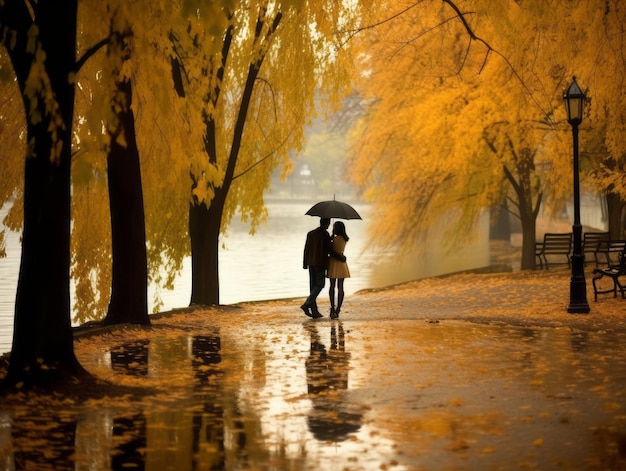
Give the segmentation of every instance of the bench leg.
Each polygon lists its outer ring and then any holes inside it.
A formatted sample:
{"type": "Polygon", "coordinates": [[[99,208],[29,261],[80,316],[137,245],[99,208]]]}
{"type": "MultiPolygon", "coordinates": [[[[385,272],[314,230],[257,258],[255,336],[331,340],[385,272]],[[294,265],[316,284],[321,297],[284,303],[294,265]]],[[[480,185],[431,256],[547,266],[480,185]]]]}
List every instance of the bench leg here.
{"type": "Polygon", "coordinates": [[[599,280],[604,277],[604,273],[598,273],[592,277],[592,283],[594,291],[594,301],[597,302],[598,294],[607,294],[613,292],[615,299],[617,296],[617,290],[619,286],[619,288],[623,298],[626,298],[626,287],[624,287],[618,282],[617,277],[610,276],[613,282],[613,288],[610,290],[599,290],[596,283],[599,280]]]}
{"type": "Polygon", "coordinates": [[[598,294],[598,290],[597,288],[596,281],[602,278],[602,274],[598,275],[594,275],[592,279],[592,283],[594,292],[594,302],[597,302],[598,294]]]}

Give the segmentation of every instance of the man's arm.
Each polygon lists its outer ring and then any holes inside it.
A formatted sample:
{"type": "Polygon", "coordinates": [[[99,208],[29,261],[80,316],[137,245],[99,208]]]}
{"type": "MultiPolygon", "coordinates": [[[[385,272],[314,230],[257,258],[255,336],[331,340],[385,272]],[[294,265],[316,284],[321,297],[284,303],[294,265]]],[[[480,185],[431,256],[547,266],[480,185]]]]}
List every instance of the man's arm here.
{"type": "Polygon", "coordinates": [[[307,269],[308,267],[308,247],[310,242],[310,238],[308,233],[307,236],[304,248],[303,259],[303,269],[307,269]]]}
{"type": "Polygon", "coordinates": [[[330,237],[329,234],[325,241],[327,249],[327,253],[334,258],[342,262],[346,262],[346,257],[343,255],[337,252],[333,249],[332,242],[330,237]]]}
{"type": "Polygon", "coordinates": [[[342,262],[346,262],[347,258],[343,255],[338,253],[331,248],[330,251],[330,255],[334,258],[342,262]]]}

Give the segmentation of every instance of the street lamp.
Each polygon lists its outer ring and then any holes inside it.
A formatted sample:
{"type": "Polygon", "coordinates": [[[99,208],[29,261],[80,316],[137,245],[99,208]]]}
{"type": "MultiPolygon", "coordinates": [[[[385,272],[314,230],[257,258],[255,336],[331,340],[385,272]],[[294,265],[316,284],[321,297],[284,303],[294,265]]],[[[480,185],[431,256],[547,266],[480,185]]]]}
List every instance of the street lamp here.
{"type": "Polygon", "coordinates": [[[577,78],[573,77],[573,81],[563,95],[567,113],[567,120],[572,127],[573,139],[574,212],[573,235],[573,253],[571,261],[570,302],[568,308],[568,313],[589,313],[590,309],[586,296],[586,284],[584,270],[584,256],[582,250],[582,226],[580,220],[579,162],[578,141],[578,126],[582,121],[585,96],[576,82],[577,78]]]}

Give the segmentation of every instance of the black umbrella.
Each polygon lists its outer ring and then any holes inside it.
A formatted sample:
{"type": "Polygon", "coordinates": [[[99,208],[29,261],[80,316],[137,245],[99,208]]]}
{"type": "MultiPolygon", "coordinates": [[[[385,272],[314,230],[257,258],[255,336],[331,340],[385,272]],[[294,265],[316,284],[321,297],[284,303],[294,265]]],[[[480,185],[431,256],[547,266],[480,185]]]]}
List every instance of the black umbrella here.
{"type": "Polygon", "coordinates": [[[334,218],[343,219],[362,219],[356,210],[348,204],[340,201],[332,200],[328,201],[318,202],[305,213],[307,215],[330,219],[334,218]]]}

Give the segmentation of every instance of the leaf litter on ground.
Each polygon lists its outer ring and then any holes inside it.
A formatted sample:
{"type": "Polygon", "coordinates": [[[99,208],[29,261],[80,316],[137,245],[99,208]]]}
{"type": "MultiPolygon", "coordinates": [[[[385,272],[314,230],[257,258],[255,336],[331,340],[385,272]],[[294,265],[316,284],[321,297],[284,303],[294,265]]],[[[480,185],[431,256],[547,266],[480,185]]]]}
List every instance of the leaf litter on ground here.
{"type": "MultiPolygon", "coordinates": [[[[494,468],[518,456],[518,466],[540,467],[558,462],[573,465],[582,458],[593,470],[603,455],[618,464],[626,462],[619,449],[626,441],[625,301],[607,294],[593,303],[589,315],[568,314],[569,278],[567,270],[496,274],[464,274],[420,280],[388,288],[362,291],[346,299],[340,321],[305,319],[298,310],[298,300],[280,300],[201,309],[186,309],[154,316],[152,327],[107,329],[104,333],[77,334],[75,350],[80,362],[102,385],[99,397],[46,396],[22,392],[0,398],[1,410],[15,429],[12,440],[0,442],[0,455],[55,444],[41,436],[59,437],[58,424],[103,416],[128,418],[151,438],[138,448],[143,457],[163,455],[167,433],[186,430],[190,416],[252,438],[249,452],[261,470],[271,461],[277,469],[288,469],[296,461],[306,470],[331,464],[359,470],[373,465],[395,467],[466,465],[488,459],[494,468]],[[133,394],[116,394],[114,386],[132,389],[133,394]],[[343,450],[340,458],[327,445],[343,450]],[[276,454],[274,446],[287,451],[276,454]]],[[[137,427],[121,427],[103,456],[122,453],[119,446],[137,439],[137,427]]],[[[199,444],[196,460],[214,460],[223,448],[211,442],[199,444]]],[[[84,440],[101,441],[100,431],[77,427],[84,440]]],[[[90,454],[77,452],[74,459],[85,464],[90,454]]]]}

